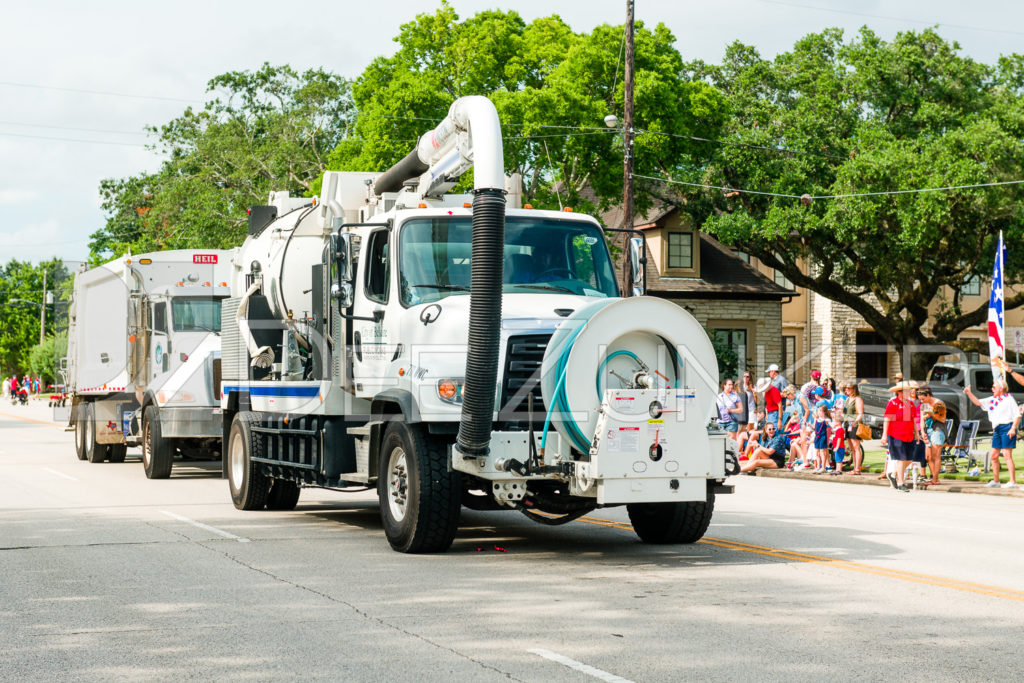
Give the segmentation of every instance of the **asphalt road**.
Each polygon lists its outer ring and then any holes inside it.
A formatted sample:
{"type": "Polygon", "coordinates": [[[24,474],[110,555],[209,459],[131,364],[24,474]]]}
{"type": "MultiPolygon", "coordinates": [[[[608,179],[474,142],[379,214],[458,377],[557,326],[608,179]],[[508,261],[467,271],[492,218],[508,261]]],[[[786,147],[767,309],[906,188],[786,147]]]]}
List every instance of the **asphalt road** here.
{"type": "Polygon", "coordinates": [[[1024,506],[1019,499],[920,492],[754,477],[735,477],[736,495],[720,497],[708,538],[692,546],[652,547],[638,543],[621,508],[604,510],[561,528],[538,526],[519,514],[464,511],[460,532],[449,554],[407,557],[390,551],[382,533],[374,495],[305,490],[296,512],[236,512],[216,463],[178,463],[170,480],[148,481],[134,452],[125,464],[90,464],[74,458],[72,434],[50,423],[46,408],[0,406],[0,680],[240,680],[463,681],[894,680],[1019,680],[1024,659],[1024,506]]]}

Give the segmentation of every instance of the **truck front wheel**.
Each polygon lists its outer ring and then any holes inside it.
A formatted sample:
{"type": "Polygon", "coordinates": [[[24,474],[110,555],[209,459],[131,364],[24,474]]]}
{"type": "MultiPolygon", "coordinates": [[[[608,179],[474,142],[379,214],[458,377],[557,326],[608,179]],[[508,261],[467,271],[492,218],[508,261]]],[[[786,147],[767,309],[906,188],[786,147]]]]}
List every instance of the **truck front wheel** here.
{"type": "Polygon", "coordinates": [[[666,544],[695,543],[703,537],[710,523],[714,507],[715,495],[710,482],[707,488],[707,501],[695,501],[672,503],[627,504],[627,512],[634,530],[643,542],[654,544],[666,544]]]}
{"type": "Polygon", "coordinates": [[[253,422],[257,419],[255,414],[250,412],[240,412],[233,419],[227,444],[228,474],[230,492],[235,508],[242,510],[258,510],[266,507],[271,484],[270,478],[261,472],[257,463],[253,461],[253,457],[259,457],[262,451],[261,442],[251,428],[253,422]]]}
{"type": "Polygon", "coordinates": [[[457,530],[461,501],[460,474],[449,471],[446,460],[447,454],[445,444],[429,438],[417,427],[401,422],[391,422],[384,434],[379,460],[378,495],[385,534],[391,547],[399,552],[412,553],[440,552],[449,549],[457,530]]]}
{"type": "Polygon", "coordinates": [[[169,478],[172,469],[174,451],[173,444],[168,440],[163,438],[161,432],[158,412],[156,406],[150,405],[145,408],[143,415],[142,438],[142,459],[146,476],[151,479],[169,478]]]}

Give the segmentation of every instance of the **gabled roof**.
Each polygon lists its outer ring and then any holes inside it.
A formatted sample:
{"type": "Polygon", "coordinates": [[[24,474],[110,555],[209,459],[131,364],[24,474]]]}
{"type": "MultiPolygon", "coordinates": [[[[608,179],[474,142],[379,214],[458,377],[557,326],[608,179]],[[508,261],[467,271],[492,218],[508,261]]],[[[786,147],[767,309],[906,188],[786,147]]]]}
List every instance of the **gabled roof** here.
{"type": "MultiPolygon", "coordinates": [[[[780,299],[795,296],[796,292],[777,284],[748,263],[736,256],[734,252],[709,234],[698,231],[700,255],[700,277],[661,277],[658,260],[651,252],[648,242],[647,284],[648,293],[690,298],[757,299],[780,299]]],[[[641,230],[660,227],[677,209],[666,203],[634,217],[634,228],[641,230]]],[[[601,214],[600,218],[605,226],[616,228],[622,225],[623,217],[622,207],[617,207],[601,214]]],[[[621,259],[617,259],[616,269],[621,282],[621,259]]]]}

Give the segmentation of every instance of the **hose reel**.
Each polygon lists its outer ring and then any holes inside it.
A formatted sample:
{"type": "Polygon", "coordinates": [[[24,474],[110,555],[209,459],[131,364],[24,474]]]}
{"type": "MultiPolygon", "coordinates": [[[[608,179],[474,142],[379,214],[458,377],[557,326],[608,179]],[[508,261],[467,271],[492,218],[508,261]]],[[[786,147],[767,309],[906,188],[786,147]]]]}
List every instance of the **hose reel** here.
{"type": "MultiPolygon", "coordinates": [[[[542,442],[542,448],[552,427],[577,451],[587,453],[594,435],[597,414],[606,388],[675,388],[686,386],[694,389],[696,404],[710,413],[718,385],[717,360],[709,338],[701,324],[685,309],[666,300],[650,297],[601,300],[580,309],[562,323],[553,335],[547,347],[542,366],[541,388],[547,412],[542,442]]],[[[642,406],[642,413],[647,414],[648,406],[642,406]]]]}

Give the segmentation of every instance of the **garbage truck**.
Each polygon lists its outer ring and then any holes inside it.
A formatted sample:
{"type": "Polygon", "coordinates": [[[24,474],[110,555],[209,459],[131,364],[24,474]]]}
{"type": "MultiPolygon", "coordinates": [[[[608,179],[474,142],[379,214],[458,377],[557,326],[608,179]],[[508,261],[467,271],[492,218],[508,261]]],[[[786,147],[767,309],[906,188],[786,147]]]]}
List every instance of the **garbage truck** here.
{"type": "Polygon", "coordinates": [[[77,458],[95,463],[125,461],[128,446],[141,446],[144,470],[147,478],[167,478],[171,473],[175,456],[197,459],[220,457],[220,305],[230,292],[231,250],[173,250],[126,256],[76,274],[69,312],[68,350],[62,366],[71,401],[70,426],[74,432],[77,458]]]}
{"type": "Polygon", "coordinates": [[[724,436],[710,421],[718,382],[717,360],[706,331],[683,307],[642,293],[641,240],[630,240],[629,256],[634,265],[633,297],[620,292],[605,229],[591,215],[520,207],[504,173],[501,129],[496,110],[487,97],[469,96],[454,101],[446,118],[403,159],[384,173],[326,172],[318,198],[298,198],[272,192],[268,204],[249,209],[249,235],[234,256],[230,297],[222,303],[222,415],[226,455],[222,462],[233,502],[238,509],[295,509],[303,486],[347,491],[376,489],[384,533],[393,550],[412,553],[446,551],[456,535],[461,509],[517,511],[542,524],[564,524],[598,508],[625,505],[634,530],[645,543],[692,543],[704,536],[717,495],[733,491],[724,481],[738,468],[724,436]],[[449,192],[468,169],[474,169],[472,193],[449,192]]]}

